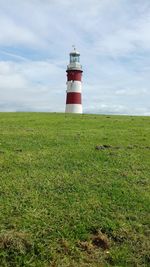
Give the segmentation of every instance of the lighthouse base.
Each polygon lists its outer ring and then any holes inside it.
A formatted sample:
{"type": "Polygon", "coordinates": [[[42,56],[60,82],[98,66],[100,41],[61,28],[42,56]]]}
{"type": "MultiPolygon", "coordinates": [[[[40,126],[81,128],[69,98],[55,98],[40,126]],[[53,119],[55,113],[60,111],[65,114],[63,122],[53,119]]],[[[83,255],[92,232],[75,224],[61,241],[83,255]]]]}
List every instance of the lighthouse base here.
{"type": "Polygon", "coordinates": [[[67,103],[65,112],[68,113],[75,113],[82,114],[82,105],[80,104],[68,104],[67,103]]]}

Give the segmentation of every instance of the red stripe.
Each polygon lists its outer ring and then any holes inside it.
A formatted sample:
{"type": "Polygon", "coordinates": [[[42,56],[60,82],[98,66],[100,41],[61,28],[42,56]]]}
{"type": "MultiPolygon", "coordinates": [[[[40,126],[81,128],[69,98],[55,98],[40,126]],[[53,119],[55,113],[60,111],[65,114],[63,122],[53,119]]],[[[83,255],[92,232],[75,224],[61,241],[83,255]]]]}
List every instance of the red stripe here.
{"type": "Polygon", "coordinates": [[[77,81],[81,81],[82,75],[82,71],[78,70],[67,70],[67,77],[68,81],[72,81],[70,80],[77,81]]]}
{"type": "Polygon", "coordinates": [[[67,97],[66,104],[81,104],[81,93],[71,92],[69,93],[67,93],[67,97]]]}

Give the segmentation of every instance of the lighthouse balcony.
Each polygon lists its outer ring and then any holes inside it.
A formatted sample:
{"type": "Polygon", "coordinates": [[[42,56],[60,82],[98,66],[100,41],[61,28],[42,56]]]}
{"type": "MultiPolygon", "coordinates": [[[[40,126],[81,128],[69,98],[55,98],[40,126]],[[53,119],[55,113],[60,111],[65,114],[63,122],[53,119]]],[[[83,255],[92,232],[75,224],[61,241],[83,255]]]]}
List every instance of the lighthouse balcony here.
{"type": "Polygon", "coordinates": [[[70,63],[67,67],[67,70],[71,70],[69,69],[74,70],[72,69],[78,70],[82,70],[82,65],[81,64],[77,62],[72,62],[74,63],[70,63]]]}

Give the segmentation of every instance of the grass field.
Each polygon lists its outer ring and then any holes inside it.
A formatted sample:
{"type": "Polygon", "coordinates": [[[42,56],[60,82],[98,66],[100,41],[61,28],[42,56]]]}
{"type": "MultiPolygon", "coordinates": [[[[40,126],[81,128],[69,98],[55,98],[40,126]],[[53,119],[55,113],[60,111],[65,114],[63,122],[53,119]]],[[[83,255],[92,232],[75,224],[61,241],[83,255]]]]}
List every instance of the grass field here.
{"type": "Polygon", "coordinates": [[[90,266],[94,267],[117,266],[150,266],[150,190],[149,186],[150,174],[150,117],[83,115],[73,115],[42,113],[0,113],[0,267],[16,267],[20,266],[33,267],[83,267],[90,266]]]}

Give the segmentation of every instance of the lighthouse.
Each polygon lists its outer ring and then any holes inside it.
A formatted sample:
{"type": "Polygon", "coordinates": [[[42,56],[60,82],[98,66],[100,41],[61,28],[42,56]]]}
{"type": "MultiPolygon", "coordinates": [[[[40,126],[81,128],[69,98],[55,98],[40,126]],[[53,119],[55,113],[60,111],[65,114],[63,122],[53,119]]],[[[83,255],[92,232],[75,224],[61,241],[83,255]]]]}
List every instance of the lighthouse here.
{"type": "Polygon", "coordinates": [[[76,50],[75,46],[74,49],[70,54],[70,62],[68,66],[66,71],[67,73],[67,80],[66,103],[66,107],[65,112],[68,113],[82,113],[82,80],[81,82],[82,76],[82,66],[80,63],[80,53],[77,51],[76,50]]]}

